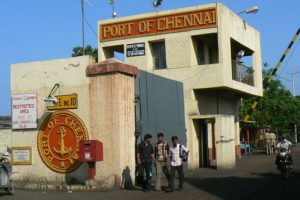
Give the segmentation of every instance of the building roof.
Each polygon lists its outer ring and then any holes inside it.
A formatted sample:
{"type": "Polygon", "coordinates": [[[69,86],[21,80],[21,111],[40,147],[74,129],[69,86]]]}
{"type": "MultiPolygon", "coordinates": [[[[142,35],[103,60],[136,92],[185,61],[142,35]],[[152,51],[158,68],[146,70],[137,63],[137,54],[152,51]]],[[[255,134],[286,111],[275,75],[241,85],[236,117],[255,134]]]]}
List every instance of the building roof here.
{"type": "Polygon", "coordinates": [[[0,116],[0,129],[7,129],[11,128],[11,116],[0,116]]]}

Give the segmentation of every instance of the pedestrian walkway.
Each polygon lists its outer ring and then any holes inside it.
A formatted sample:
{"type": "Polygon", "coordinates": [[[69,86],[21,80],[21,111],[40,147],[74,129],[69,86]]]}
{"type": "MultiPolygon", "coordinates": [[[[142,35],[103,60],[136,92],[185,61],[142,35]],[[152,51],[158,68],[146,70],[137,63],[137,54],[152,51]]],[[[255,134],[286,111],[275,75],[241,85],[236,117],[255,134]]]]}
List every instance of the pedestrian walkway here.
{"type": "Polygon", "coordinates": [[[255,154],[244,156],[237,161],[237,167],[230,170],[201,169],[195,170],[187,174],[183,191],[176,191],[172,193],[160,192],[154,192],[146,193],[138,189],[126,191],[124,190],[116,190],[104,192],[103,191],[93,192],[79,192],[73,191],[72,193],[62,192],[49,192],[43,193],[40,191],[17,191],[15,196],[7,196],[0,192],[1,199],[18,199],[27,200],[37,199],[41,200],[60,199],[69,199],[80,200],[84,199],[91,200],[95,199],[108,200],[116,199],[129,200],[152,200],[156,199],[189,200],[242,200],[275,199],[299,199],[300,194],[299,190],[300,186],[300,145],[298,145],[293,153],[294,161],[294,168],[288,179],[282,179],[274,164],[275,159],[275,155],[255,154]]]}

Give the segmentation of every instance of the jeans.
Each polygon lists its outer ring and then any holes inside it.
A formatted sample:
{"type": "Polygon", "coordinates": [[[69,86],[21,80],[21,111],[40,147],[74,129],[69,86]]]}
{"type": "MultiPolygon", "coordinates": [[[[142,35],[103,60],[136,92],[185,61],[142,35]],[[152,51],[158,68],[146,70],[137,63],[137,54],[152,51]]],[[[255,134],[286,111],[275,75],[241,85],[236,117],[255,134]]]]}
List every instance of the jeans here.
{"type": "Polygon", "coordinates": [[[183,165],[179,165],[181,166],[171,166],[171,170],[170,185],[170,189],[173,190],[174,190],[174,186],[175,172],[176,171],[178,172],[179,180],[179,188],[182,188],[183,186],[184,178],[183,165]]]}
{"type": "Polygon", "coordinates": [[[156,184],[155,189],[157,190],[161,190],[161,180],[162,172],[163,172],[167,179],[170,184],[170,175],[167,162],[163,162],[155,161],[156,169],[156,184]]]}
{"type": "Polygon", "coordinates": [[[152,164],[142,164],[138,166],[138,180],[139,180],[138,182],[143,184],[144,188],[147,189],[151,189],[151,185],[152,171],[152,164]],[[146,174],[146,182],[144,179],[144,171],[146,174]]]}

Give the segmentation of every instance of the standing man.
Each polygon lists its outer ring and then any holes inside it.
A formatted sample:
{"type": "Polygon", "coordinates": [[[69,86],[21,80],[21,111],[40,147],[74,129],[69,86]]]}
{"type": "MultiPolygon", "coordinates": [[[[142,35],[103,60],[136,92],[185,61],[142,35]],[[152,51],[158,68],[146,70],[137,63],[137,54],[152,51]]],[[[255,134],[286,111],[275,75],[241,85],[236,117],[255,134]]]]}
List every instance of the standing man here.
{"type": "Polygon", "coordinates": [[[276,134],[272,132],[268,135],[270,136],[271,146],[271,154],[275,153],[274,152],[274,150],[276,146],[276,134]]]}
{"type": "Polygon", "coordinates": [[[265,140],[265,146],[267,155],[270,155],[271,153],[271,143],[269,130],[266,130],[265,137],[264,136],[265,140]]]}
{"type": "Polygon", "coordinates": [[[184,151],[188,152],[188,149],[184,146],[178,143],[178,137],[176,136],[172,136],[172,144],[170,148],[171,167],[170,187],[167,191],[168,192],[172,192],[174,191],[174,187],[175,171],[179,172],[178,173],[179,179],[179,185],[178,190],[180,191],[183,189],[184,177],[183,167],[182,154],[183,156],[182,151],[184,151]]]}
{"type": "Polygon", "coordinates": [[[137,154],[138,174],[138,179],[140,183],[143,183],[144,190],[148,193],[151,189],[152,168],[152,166],[154,158],[154,151],[153,147],[151,143],[152,135],[148,134],[147,133],[144,137],[144,141],[139,144],[137,150],[137,154]],[[144,172],[146,173],[146,183],[143,178],[144,172]]]}
{"type": "Polygon", "coordinates": [[[264,129],[260,129],[258,134],[259,138],[259,147],[264,147],[264,131],[265,133],[264,129]]]}
{"type": "Polygon", "coordinates": [[[157,136],[158,141],[155,146],[155,157],[156,175],[156,182],[155,191],[161,191],[161,179],[162,171],[166,177],[168,181],[169,184],[170,182],[170,176],[168,166],[169,147],[169,146],[164,140],[164,134],[162,133],[158,133],[157,136]]]}

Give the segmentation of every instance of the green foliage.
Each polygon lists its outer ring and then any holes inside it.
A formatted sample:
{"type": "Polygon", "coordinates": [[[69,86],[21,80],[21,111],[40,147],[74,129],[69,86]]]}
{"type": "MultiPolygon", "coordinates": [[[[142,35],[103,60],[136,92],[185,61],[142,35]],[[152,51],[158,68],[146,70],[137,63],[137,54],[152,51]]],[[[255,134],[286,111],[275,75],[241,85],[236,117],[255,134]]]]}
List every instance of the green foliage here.
{"type": "MultiPolygon", "coordinates": [[[[280,135],[284,135],[291,138],[293,134],[294,130],[294,124],[299,125],[300,117],[300,101],[294,98],[290,92],[285,87],[279,79],[275,77],[268,87],[264,92],[263,97],[259,99],[257,107],[249,118],[256,122],[256,126],[260,127],[260,128],[269,126],[280,135]]],[[[255,98],[251,98],[242,101],[240,108],[240,115],[242,119],[245,115],[250,108],[255,98]]],[[[265,71],[263,73],[264,78],[267,77],[271,70],[265,71]]]]}
{"type": "MultiPolygon", "coordinates": [[[[84,49],[85,55],[90,55],[95,58],[96,62],[98,62],[98,49],[96,48],[92,48],[92,46],[91,45],[87,45],[84,49]]],[[[73,50],[72,57],[82,56],[83,55],[83,51],[82,47],[78,46],[74,47],[73,50]]]]}

